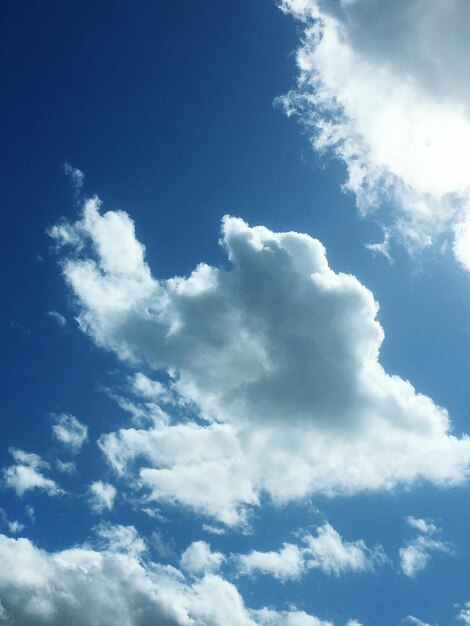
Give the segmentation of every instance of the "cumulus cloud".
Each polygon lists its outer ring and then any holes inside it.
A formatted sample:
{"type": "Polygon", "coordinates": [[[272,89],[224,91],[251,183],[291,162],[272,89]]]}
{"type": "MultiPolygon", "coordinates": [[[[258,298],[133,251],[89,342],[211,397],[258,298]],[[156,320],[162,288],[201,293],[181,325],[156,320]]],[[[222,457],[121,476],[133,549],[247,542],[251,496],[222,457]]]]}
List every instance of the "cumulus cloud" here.
{"type": "Polygon", "coordinates": [[[141,360],[170,376],[170,391],[178,396],[179,405],[191,409],[182,421],[159,409],[159,415],[148,428],[127,428],[102,436],[99,443],[110,464],[122,474],[133,470],[151,500],[179,503],[232,525],[246,521],[246,506],[257,505],[262,492],[279,504],[314,493],[351,494],[366,489],[388,489],[423,478],[438,484],[458,484],[466,479],[470,454],[470,439],[453,435],[447,412],[398,376],[386,374],[378,359],[384,333],[376,317],[378,307],[371,292],[352,275],[335,273],[328,264],[324,247],[318,240],[295,232],[275,233],[262,226],[252,228],[240,219],[227,217],[223,219],[222,243],[232,265],[228,270],[201,264],[187,277],[154,280],[144,258],[145,248],[135,237],[134,225],[126,213],[109,211],[101,216],[99,199],[94,198],[85,202],[82,219],[73,224],[63,224],[69,237],[55,233],[57,244],[64,247],[63,272],[79,306],[78,323],[99,345],[116,352],[119,357],[137,368],[141,360]]]}
{"type": "Polygon", "coordinates": [[[249,610],[235,586],[220,576],[209,574],[188,582],[180,571],[172,567],[146,561],[141,558],[142,551],[134,549],[137,535],[132,527],[108,528],[108,546],[98,550],[85,546],[52,553],[38,549],[26,538],[15,539],[0,535],[0,601],[2,619],[8,624],[21,624],[25,626],[87,626],[94,623],[103,626],[148,626],[153,623],[162,626],[257,626],[333,626],[330,622],[322,621],[301,611],[249,610]]]}
{"type": "Polygon", "coordinates": [[[82,423],[72,414],[62,414],[53,416],[54,422],[52,426],[52,434],[57,440],[74,454],[78,453],[81,448],[88,439],[88,430],[86,425],[82,423]]]}
{"type": "Polygon", "coordinates": [[[405,519],[411,527],[416,529],[421,533],[408,542],[399,551],[400,564],[402,572],[407,576],[413,578],[419,573],[425,569],[431,558],[433,552],[438,552],[452,554],[453,550],[453,544],[431,537],[439,532],[439,528],[430,520],[418,519],[413,517],[409,517],[405,519]]]}
{"type": "Polygon", "coordinates": [[[224,559],[224,555],[219,552],[212,552],[209,544],[204,541],[196,541],[191,544],[183,553],[180,561],[180,565],[183,570],[191,574],[215,573],[220,567],[224,559]]]}
{"type": "Polygon", "coordinates": [[[117,492],[115,487],[111,484],[100,480],[95,482],[90,485],[88,490],[89,496],[89,502],[90,506],[94,512],[99,513],[112,510],[117,492]]]}
{"type": "Polygon", "coordinates": [[[329,523],[318,528],[315,535],[308,533],[303,536],[303,546],[285,543],[280,551],[276,552],[272,551],[268,552],[253,551],[245,555],[238,555],[236,559],[239,573],[251,575],[257,573],[269,574],[282,581],[290,579],[295,580],[299,578],[310,569],[318,569],[326,574],[338,576],[348,572],[357,572],[372,571],[375,565],[384,563],[386,558],[382,548],[378,547],[373,550],[368,549],[362,540],[351,542],[344,541],[341,536],[329,523]]]}
{"type": "Polygon", "coordinates": [[[28,453],[22,450],[11,447],[9,451],[15,462],[15,464],[9,466],[3,470],[3,478],[5,486],[14,490],[18,496],[22,496],[28,491],[37,489],[43,491],[52,496],[62,493],[62,491],[54,480],[48,478],[43,475],[42,471],[50,469],[50,465],[38,455],[33,453],[28,453]]]}
{"type": "Polygon", "coordinates": [[[458,619],[466,624],[470,624],[470,602],[466,602],[465,605],[463,609],[461,609],[458,615],[458,619]]]}
{"type": "Polygon", "coordinates": [[[317,151],[330,151],[345,164],[347,171],[345,188],[355,193],[360,211],[367,213],[381,205],[387,208],[389,215],[379,214],[392,238],[399,239],[412,249],[421,248],[443,238],[452,238],[455,257],[465,268],[470,269],[470,256],[467,244],[470,237],[470,175],[467,165],[470,158],[470,113],[468,106],[467,64],[470,52],[467,35],[470,22],[470,10],[466,0],[419,0],[384,3],[368,0],[338,3],[332,0],[281,0],[280,7],[303,23],[304,34],[297,53],[298,79],[297,88],[281,99],[288,114],[296,114],[312,132],[312,143],[317,151]]]}

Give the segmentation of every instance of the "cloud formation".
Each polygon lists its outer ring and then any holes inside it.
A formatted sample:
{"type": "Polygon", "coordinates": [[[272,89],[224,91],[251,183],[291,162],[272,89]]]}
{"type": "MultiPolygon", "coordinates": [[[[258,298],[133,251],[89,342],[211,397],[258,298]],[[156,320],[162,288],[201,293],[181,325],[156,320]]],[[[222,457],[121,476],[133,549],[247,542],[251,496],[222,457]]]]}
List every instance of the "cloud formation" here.
{"type": "Polygon", "coordinates": [[[62,414],[53,416],[54,422],[52,426],[52,433],[55,439],[61,443],[65,447],[69,449],[73,454],[77,454],[88,438],[88,429],[86,425],[82,423],[72,414],[62,414]]]}
{"type": "Polygon", "coordinates": [[[91,484],[88,489],[90,506],[95,513],[100,513],[112,510],[117,492],[115,487],[112,484],[99,480],[91,484]]]}
{"type": "Polygon", "coordinates": [[[466,0],[415,0],[411,3],[404,0],[386,4],[370,0],[337,3],[332,0],[281,0],[280,7],[304,24],[303,38],[297,53],[298,79],[297,88],[281,99],[288,114],[296,114],[311,131],[312,142],[316,150],[332,152],[347,168],[346,188],[356,195],[358,205],[363,214],[386,205],[389,215],[380,214],[388,235],[415,249],[446,239],[451,239],[456,260],[470,270],[470,175],[467,165],[470,158],[470,113],[468,109],[467,67],[469,51],[467,34],[470,23],[470,10],[466,0]]]}
{"type": "MultiPolygon", "coordinates": [[[[387,489],[423,478],[438,484],[458,484],[466,479],[470,454],[470,440],[452,435],[448,413],[399,376],[386,374],[378,359],[384,333],[376,317],[378,307],[371,292],[352,275],[335,273],[328,264],[324,247],[318,240],[295,232],[275,233],[264,227],[250,227],[241,219],[227,217],[223,219],[222,242],[232,266],[227,270],[200,264],[188,277],[154,280],[144,258],[145,248],[135,237],[133,221],[123,212],[100,213],[100,201],[95,197],[85,202],[82,219],[73,224],[65,222],[51,233],[63,251],[63,273],[77,300],[79,326],[99,345],[113,351],[130,365],[143,361],[170,376],[170,390],[181,405],[197,411],[197,419],[188,414],[183,421],[160,409],[154,411],[151,427],[124,429],[102,436],[99,443],[111,465],[122,474],[134,470],[152,500],[179,503],[232,525],[244,521],[247,506],[258,504],[262,492],[279,504],[314,493],[351,494],[364,489],[387,489]]],[[[148,384],[138,378],[141,390],[148,391],[148,384]]]]}
{"type": "Polygon", "coordinates": [[[28,491],[35,490],[39,490],[43,491],[49,495],[54,496],[63,493],[55,481],[44,476],[42,471],[50,469],[50,465],[38,455],[34,453],[28,453],[22,450],[15,448],[10,448],[9,451],[15,462],[15,464],[9,466],[3,470],[3,478],[5,486],[14,490],[18,496],[22,496],[28,491]]]}
{"type": "Polygon", "coordinates": [[[132,527],[109,527],[104,532],[107,545],[100,550],[85,546],[53,553],[38,549],[26,538],[15,539],[0,535],[0,615],[4,624],[21,624],[25,626],[87,626],[94,623],[103,626],[149,626],[154,623],[163,626],[258,626],[333,626],[330,622],[322,621],[301,611],[249,610],[233,584],[214,574],[203,574],[190,582],[175,568],[145,561],[141,557],[143,550],[142,541],[132,527]]]}
{"type": "Polygon", "coordinates": [[[439,531],[438,527],[432,522],[412,517],[408,517],[406,520],[411,527],[418,530],[421,533],[408,542],[399,551],[400,564],[402,572],[408,577],[415,578],[417,574],[424,570],[431,558],[432,552],[438,552],[452,554],[453,550],[452,544],[443,541],[434,537],[439,531]]]}
{"type": "Polygon", "coordinates": [[[341,536],[329,523],[318,528],[315,535],[308,533],[303,536],[303,547],[286,542],[279,552],[265,552],[253,551],[249,554],[236,556],[238,570],[241,574],[252,575],[257,573],[268,574],[282,581],[298,579],[309,570],[318,569],[325,574],[339,576],[348,572],[357,572],[372,571],[375,565],[383,564],[386,559],[383,549],[379,547],[373,550],[368,549],[362,540],[351,542],[344,541],[341,536]]]}

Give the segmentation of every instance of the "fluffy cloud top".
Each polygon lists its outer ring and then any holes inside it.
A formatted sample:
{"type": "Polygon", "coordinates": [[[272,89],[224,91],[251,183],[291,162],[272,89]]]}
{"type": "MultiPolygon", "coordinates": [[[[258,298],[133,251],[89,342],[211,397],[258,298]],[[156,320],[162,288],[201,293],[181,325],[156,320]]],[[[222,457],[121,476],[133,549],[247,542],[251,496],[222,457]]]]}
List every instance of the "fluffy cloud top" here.
{"type": "Polygon", "coordinates": [[[371,571],[375,565],[383,563],[386,558],[381,548],[370,551],[363,541],[345,542],[337,531],[329,524],[325,524],[317,529],[316,535],[308,534],[303,537],[304,546],[300,547],[294,544],[285,543],[279,552],[265,552],[253,551],[246,555],[241,555],[237,557],[239,571],[243,574],[253,574],[258,572],[271,575],[280,580],[297,579],[304,573],[311,569],[319,569],[327,574],[339,576],[347,572],[371,571]]]}
{"type": "Polygon", "coordinates": [[[224,554],[217,552],[212,552],[209,544],[204,541],[198,541],[193,543],[182,553],[180,564],[183,570],[191,574],[199,574],[207,572],[214,572],[218,570],[224,559],[224,554]]]}
{"type": "Polygon", "coordinates": [[[0,535],[0,616],[5,624],[28,626],[88,626],[93,623],[102,626],[148,626],[155,624],[162,626],[315,626],[332,626],[332,624],[295,610],[283,612],[264,609],[255,611],[248,609],[236,588],[220,576],[207,574],[189,583],[176,568],[143,561],[139,556],[140,550],[134,547],[139,538],[132,527],[119,527],[114,531],[109,527],[107,533],[109,541],[106,548],[98,550],[87,547],[79,547],[51,554],[37,548],[27,539],[15,539],[0,535]]]}
{"type": "Polygon", "coordinates": [[[278,504],[313,493],[353,493],[363,489],[387,488],[424,478],[439,484],[454,484],[465,480],[470,456],[470,440],[452,435],[448,414],[429,398],[416,392],[409,382],[385,372],[378,359],[384,332],[376,318],[378,307],[370,291],[353,276],[334,272],[329,266],[323,245],[309,236],[292,232],[276,234],[264,227],[250,227],[241,219],[226,217],[223,222],[223,245],[233,266],[227,270],[200,264],[189,276],[160,281],[153,278],[144,258],[144,247],[135,238],[134,226],[127,213],[111,211],[101,215],[97,198],[86,201],[82,219],[74,224],[63,222],[60,230],[52,230],[58,245],[69,246],[63,262],[63,272],[78,301],[80,327],[100,345],[112,350],[131,364],[144,360],[156,369],[166,369],[172,378],[170,391],[199,412],[200,420],[177,422],[162,411],[149,428],[128,428],[101,437],[100,444],[112,466],[122,474],[134,467],[152,499],[181,503],[233,525],[243,520],[246,505],[257,504],[263,491],[278,504]]]}
{"type": "Polygon", "coordinates": [[[470,158],[470,114],[468,108],[467,66],[470,53],[467,34],[470,23],[470,10],[466,0],[419,0],[384,3],[368,0],[338,3],[331,0],[282,0],[281,7],[304,23],[304,38],[296,56],[299,72],[298,87],[282,99],[288,114],[296,113],[311,130],[313,144],[317,150],[330,149],[346,166],[348,174],[346,188],[355,192],[360,210],[367,212],[381,203],[393,206],[393,215],[384,218],[390,233],[413,247],[426,246],[443,236],[451,235],[456,258],[470,270],[468,246],[470,239],[470,175],[467,165],[470,158]]]}
{"type": "Polygon", "coordinates": [[[49,464],[38,455],[33,453],[28,453],[22,450],[15,448],[10,448],[10,453],[15,461],[15,464],[11,465],[3,470],[3,477],[5,486],[11,488],[16,492],[18,496],[23,496],[25,492],[36,489],[44,491],[49,495],[57,495],[63,492],[55,481],[44,476],[42,471],[50,468],[49,464]]]}

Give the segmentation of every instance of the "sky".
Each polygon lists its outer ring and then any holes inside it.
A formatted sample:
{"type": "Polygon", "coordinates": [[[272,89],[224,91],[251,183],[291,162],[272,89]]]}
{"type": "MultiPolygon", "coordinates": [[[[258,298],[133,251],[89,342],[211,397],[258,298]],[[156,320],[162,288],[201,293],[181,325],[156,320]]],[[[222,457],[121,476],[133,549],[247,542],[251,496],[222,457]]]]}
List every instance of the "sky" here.
{"type": "Polygon", "coordinates": [[[19,1],[4,6],[1,45],[3,159],[0,329],[3,357],[0,465],[0,624],[19,626],[89,625],[160,626],[441,626],[470,624],[470,514],[468,477],[470,466],[470,209],[469,6],[466,0],[259,0],[48,2],[19,1]]]}

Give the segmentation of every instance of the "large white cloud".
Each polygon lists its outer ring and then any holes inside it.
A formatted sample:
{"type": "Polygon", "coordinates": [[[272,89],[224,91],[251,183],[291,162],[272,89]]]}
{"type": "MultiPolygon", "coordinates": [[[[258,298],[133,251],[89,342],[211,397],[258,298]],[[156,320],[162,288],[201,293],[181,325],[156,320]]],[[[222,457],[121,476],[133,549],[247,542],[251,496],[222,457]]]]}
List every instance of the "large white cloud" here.
{"type": "Polygon", "coordinates": [[[100,535],[108,541],[101,549],[83,546],[51,554],[37,548],[27,538],[14,539],[0,534],[0,618],[3,624],[27,626],[88,626],[93,623],[102,626],[154,626],[221,626],[332,626],[330,622],[322,621],[301,611],[249,610],[235,586],[220,576],[207,574],[188,582],[179,570],[144,560],[142,556],[145,546],[133,528],[120,526],[100,530],[100,535]]]}
{"type": "Polygon", "coordinates": [[[365,489],[389,488],[424,478],[439,484],[456,484],[466,479],[470,454],[470,440],[452,435],[448,414],[398,376],[386,374],[378,360],[383,331],[376,318],[378,307],[371,293],[353,276],[335,272],[329,267],[322,243],[299,233],[274,233],[264,227],[250,227],[240,219],[225,217],[223,224],[223,244],[232,265],[231,270],[199,265],[190,276],[157,281],[144,261],[144,248],[135,238],[133,223],[126,213],[110,211],[101,216],[97,198],[86,201],[82,220],[51,231],[59,245],[73,243],[63,261],[64,274],[77,299],[79,324],[99,345],[113,350],[132,365],[144,360],[156,369],[166,368],[172,377],[171,394],[197,411],[200,417],[179,422],[154,405],[152,426],[125,429],[103,436],[99,444],[118,473],[137,468],[141,484],[150,488],[150,499],[181,503],[233,525],[243,520],[245,506],[257,504],[263,491],[279,504],[317,492],[330,494],[353,493],[365,489]]]}
{"type": "Polygon", "coordinates": [[[448,236],[452,239],[456,258],[470,270],[469,240],[470,174],[467,166],[470,159],[470,120],[468,79],[470,10],[466,0],[400,0],[390,3],[367,0],[340,3],[327,0],[282,0],[281,7],[304,23],[304,35],[297,57],[299,76],[297,88],[282,98],[288,114],[296,113],[312,131],[312,140],[317,150],[330,149],[345,163],[348,173],[346,187],[356,194],[359,207],[364,213],[382,204],[392,208],[392,215],[383,218],[388,227],[387,232],[416,248],[448,236]]]}

